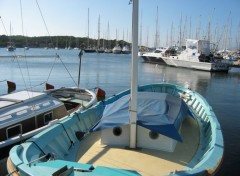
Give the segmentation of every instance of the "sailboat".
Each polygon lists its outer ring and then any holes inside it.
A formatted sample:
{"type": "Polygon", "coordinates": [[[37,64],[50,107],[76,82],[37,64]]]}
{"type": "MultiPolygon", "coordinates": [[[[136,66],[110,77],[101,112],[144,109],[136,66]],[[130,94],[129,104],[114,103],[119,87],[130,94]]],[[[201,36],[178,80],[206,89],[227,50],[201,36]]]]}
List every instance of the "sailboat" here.
{"type": "Polygon", "coordinates": [[[59,49],[58,44],[58,39],[57,37],[56,42],[55,50],[58,50],[59,49]]]}
{"type": "Polygon", "coordinates": [[[12,148],[10,154],[7,165],[9,173],[14,172],[24,175],[103,175],[107,176],[116,175],[127,175],[131,176],[140,175],[208,175],[215,174],[220,165],[222,160],[224,147],[221,128],[213,111],[213,110],[202,96],[188,88],[173,84],[161,83],[138,86],[138,0],[132,0],[133,6],[133,27],[132,31],[133,39],[132,50],[131,83],[130,89],[119,93],[103,101],[99,102],[94,106],[84,111],[75,113],[60,123],[43,132],[23,143],[12,148]]]}
{"type": "Polygon", "coordinates": [[[7,51],[15,51],[16,48],[15,47],[13,41],[12,43],[11,29],[11,22],[10,24],[10,36],[9,37],[10,41],[8,43],[7,47],[7,51]]]}
{"type": "Polygon", "coordinates": [[[118,36],[117,33],[117,29],[116,31],[116,44],[114,48],[112,49],[112,53],[117,54],[121,54],[122,49],[121,46],[118,45],[117,40],[118,36]]]}
{"type": "Polygon", "coordinates": [[[96,52],[96,49],[90,46],[89,43],[89,7],[88,10],[88,31],[87,44],[87,48],[84,49],[84,52],[87,53],[92,53],[96,52]]]}
{"type": "Polygon", "coordinates": [[[107,35],[107,39],[108,43],[107,41],[107,46],[104,51],[106,53],[112,53],[112,49],[110,49],[111,47],[111,42],[109,36],[109,32],[110,34],[109,29],[109,23],[108,21],[107,35]]]}
{"type": "Polygon", "coordinates": [[[104,43],[102,47],[100,47],[100,16],[99,14],[98,23],[98,39],[97,48],[96,52],[99,53],[104,53],[104,43]]]}

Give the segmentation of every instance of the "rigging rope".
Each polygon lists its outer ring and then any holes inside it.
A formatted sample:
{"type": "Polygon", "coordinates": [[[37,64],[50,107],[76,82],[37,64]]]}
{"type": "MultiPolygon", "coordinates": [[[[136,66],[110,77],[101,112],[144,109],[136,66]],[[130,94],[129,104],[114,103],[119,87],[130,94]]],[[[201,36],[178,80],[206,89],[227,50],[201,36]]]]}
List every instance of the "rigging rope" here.
{"type": "Polygon", "coordinates": [[[65,68],[71,78],[75,84],[77,88],[77,84],[73,78],[73,77],[70,73],[66,66],[63,62],[59,55],[57,55],[57,56],[65,68]]]}
{"type": "MultiPolygon", "coordinates": [[[[21,76],[22,76],[25,87],[26,89],[27,87],[26,82],[24,78],[23,73],[18,60],[17,57],[15,50],[14,50],[12,54],[13,59],[14,60],[12,61],[17,60],[17,63],[20,70],[21,76]]],[[[2,24],[7,35],[8,35],[7,31],[3,22],[2,18],[0,17],[2,24]]],[[[21,20],[22,18],[22,10],[21,12],[21,20]]],[[[21,5],[21,0],[20,1],[20,7],[21,5]]],[[[22,29],[23,31],[23,27],[22,25],[22,29]]],[[[23,26],[23,21],[22,24],[23,26]]],[[[26,55],[25,52],[24,54],[26,55]]]]}
{"type": "MultiPolygon", "coordinates": [[[[1,17],[0,15],[0,17],[1,21],[5,31],[5,32],[8,37],[8,33],[6,29],[3,21],[1,17]]],[[[15,53],[11,56],[14,58],[18,57],[17,56],[15,52],[15,51],[12,52],[15,53]]],[[[11,24],[11,23],[10,22],[10,24],[11,24]]],[[[10,28],[10,30],[11,30],[11,29],[10,28]]]]}
{"type": "MultiPolygon", "coordinates": [[[[13,61],[16,60],[21,74],[22,80],[23,78],[24,85],[27,91],[28,89],[32,90],[33,87],[37,87],[36,86],[32,86],[28,64],[26,54],[25,48],[24,50],[24,54],[25,62],[27,70],[28,77],[29,81],[29,87],[28,87],[25,79],[18,59],[17,60],[17,56],[14,50],[12,53],[13,61]]],[[[47,78],[46,82],[44,82],[38,85],[41,85],[45,83],[49,80],[51,74],[54,66],[55,66],[56,62],[56,61],[58,58],[63,65],[66,70],[76,86],[77,86],[77,84],[64,63],[58,54],[56,52],[56,56],[53,64],[50,70],[50,72],[47,78]]],[[[52,44],[52,38],[49,31],[46,23],[42,13],[41,9],[39,5],[38,0],[36,0],[37,6],[39,10],[41,16],[45,27],[51,42],[52,44]]],[[[22,30],[22,34],[24,37],[24,27],[23,16],[22,5],[22,1],[20,0],[21,18],[22,30]]],[[[2,19],[0,15],[0,18],[3,25],[5,31],[7,35],[9,35],[8,34],[2,19]]]]}
{"type": "MultiPolygon", "coordinates": [[[[54,66],[58,57],[57,58],[57,54],[54,61],[54,63],[52,65],[50,72],[45,83],[47,83],[49,79],[52,72],[54,66]]],[[[44,91],[44,86],[43,89],[44,91]]]]}
{"type": "MultiPolygon", "coordinates": [[[[36,0],[37,5],[43,21],[47,32],[50,39],[51,43],[53,43],[52,38],[49,31],[44,18],[40,7],[38,1],[39,0],[36,0]]],[[[72,76],[67,68],[57,53],[56,54],[56,58],[58,58],[61,62],[67,71],[73,81],[76,86],[77,86],[77,84],[74,80],[72,76]]],[[[48,82],[51,73],[55,64],[56,61],[55,60],[54,64],[53,64],[48,77],[47,80],[48,82]]]]}
{"type": "Polygon", "coordinates": [[[0,15],[0,18],[5,31],[6,35],[8,35],[7,31],[4,24],[2,19],[0,15]]]}
{"type": "Polygon", "coordinates": [[[36,0],[37,5],[40,13],[43,21],[46,29],[51,42],[51,44],[52,42],[53,44],[52,39],[51,37],[48,29],[44,18],[42,12],[38,3],[38,0],[36,0]]]}
{"type": "MultiPolygon", "coordinates": [[[[29,69],[27,60],[26,55],[26,51],[24,48],[24,55],[26,67],[27,69],[28,79],[30,86],[31,91],[33,90],[31,89],[32,87],[32,85],[30,77],[29,69]]],[[[22,5],[22,1],[20,0],[20,4],[21,18],[22,30],[22,34],[24,38],[24,25],[23,20],[22,5]]],[[[25,85],[26,90],[27,88],[25,83],[25,85]]],[[[29,93],[28,96],[30,97],[29,93]]]]}

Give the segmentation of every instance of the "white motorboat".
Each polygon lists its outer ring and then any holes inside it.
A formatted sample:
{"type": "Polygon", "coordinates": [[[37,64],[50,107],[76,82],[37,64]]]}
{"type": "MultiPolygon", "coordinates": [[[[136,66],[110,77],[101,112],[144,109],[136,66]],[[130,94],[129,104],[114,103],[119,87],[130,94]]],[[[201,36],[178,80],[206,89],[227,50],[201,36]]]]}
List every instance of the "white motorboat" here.
{"type": "Polygon", "coordinates": [[[122,48],[118,45],[116,46],[112,49],[112,53],[117,54],[121,54],[122,50],[122,48]]]}
{"type": "Polygon", "coordinates": [[[165,52],[170,48],[168,47],[160,47],[162,48],[158,48],[152,52],[147,52],[142,54],[141,57],[143,58],[144,62],[153,63],[160,64],[164,64],[165,66],[165,63],[162,58],[164,55],[165,57],[165,52]]]}
{"type": "Polygon", "coordinates": [[[128,45],[125,45],[122,50],[122,54],[130,54],[131,52],[128,45]]]}
{"type": "Polygon", "coordinates": [[[161,56],[162,59],[166,64],[170,66],[187,68],[200,70],[207,71],[215,71],[228,72],[229,66],[229,64],[223,63],[220,61],[216,59],[214,59],[209,56],[210,54],[210,45],[209,41],[203,40],[186,39],[186,49],[182,51],[179,55],[161,56]]]}

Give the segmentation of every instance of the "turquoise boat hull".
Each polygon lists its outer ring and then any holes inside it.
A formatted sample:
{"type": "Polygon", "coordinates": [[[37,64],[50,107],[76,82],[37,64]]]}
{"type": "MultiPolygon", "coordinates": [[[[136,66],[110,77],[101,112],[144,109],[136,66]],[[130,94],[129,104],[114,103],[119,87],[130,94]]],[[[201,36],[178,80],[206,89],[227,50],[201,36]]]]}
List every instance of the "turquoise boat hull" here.
{"type": "MultiPolygon", "coordinates": [[[[23,143],[12,148],[10,152],[8,165],[8,173],[16,172],[22,175],[44,175],[44,176],[56,174],[61,171],[68,172],[72,175],[140,175],[137,171],[99,166],[94,166],[90,164],[76,163],[75,153],[80,149],[84,139],[79,140],[78,132],[87,132],[101,119],[105,105],[109,104],[117,100],[121,97],[130,93],[130,90],[126,90],[107,99],[98,103],[94,106],[81,112],[77,112],[70,114],[68,118],[52,127],[40,133],[23,143]]],[[[196,154],[183,170],[175,172],[169,175],[214,175],[220,167],[222,161],[224,150],[224,145],[221,127],[213,110],[203,97],[198,93],[181,86],[162,83],[164,84],[152,84],[137,87],[139,92],[153,92],[168,93],[174,96],[182,98],[187,104],[189,109],[198,123],[200,130],[200,139],[198,148],[196,154]]]]}

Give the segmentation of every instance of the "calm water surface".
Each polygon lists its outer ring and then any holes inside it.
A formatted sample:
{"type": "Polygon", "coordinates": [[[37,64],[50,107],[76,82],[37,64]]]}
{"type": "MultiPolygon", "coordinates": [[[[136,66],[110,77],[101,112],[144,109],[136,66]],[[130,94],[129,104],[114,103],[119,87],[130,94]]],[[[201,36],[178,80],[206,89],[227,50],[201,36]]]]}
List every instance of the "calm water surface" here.
{"type": "MultiPolygon", "coordinates": [[[[221,125],[223,132],[225,147],[224,161],[218,175],[239,175],[240,171],[240,82],[240,71],[225,73],[212,73],[164,66],[152,64],[143,63],[141,58],[139,58],[139,84],[158,83],[164,81],[170,83],[174,83],[184,85],[188,84],[191,88],[204,96],[213,108],[221,125]]],[[[78,50],[31,49],[25,52],[23,49],[18,49],[13,53],[9,53],[4,49],[0,49],[0,94],[5,94],[7,90],[6,80],[10,80],[16,82],[18,91],[27,88],[31,88],[34,90],[44,90],[43,83],[47,81],[48,83],[52,84],[56,87],[60,87],[75,86],[77,82],[79,62],[78,50]],[[14,55],[25,55],[28,57],[23,57],[15,58],[14,55]],[[55,57],[58,53],[59,58],[55,57]]],[[[129,88],[130,84],[130,73],[131,55],[97,54],[85,53],[82,57],[82,62],[80,82],[80,86],[85,88],[92,89],[99,87],[105,90],[108,96],[112,95],[129,88]]]]}

